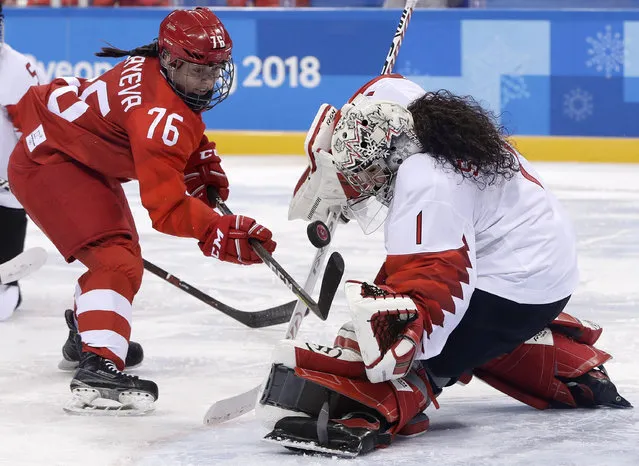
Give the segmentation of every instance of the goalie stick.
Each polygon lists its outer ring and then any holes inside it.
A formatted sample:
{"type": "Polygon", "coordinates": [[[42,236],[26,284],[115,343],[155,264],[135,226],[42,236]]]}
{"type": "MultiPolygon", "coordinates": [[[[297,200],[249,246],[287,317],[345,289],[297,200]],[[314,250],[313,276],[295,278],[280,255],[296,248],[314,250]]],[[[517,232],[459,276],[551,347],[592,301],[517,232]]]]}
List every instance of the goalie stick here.
{"type": "Polygon", "coordinates": [[[46,250],[40,247],[34,247],[26,250],[7,262],[0,264],[0,285],[4,285],[21,279],[40,269],[46,262],[47,258],[47,254],[46,250]]]}
{"type": "MultiPolygon", "coordinates": [[[[246,392],[215,402],[206,412],[203,421],[205,425],[215,425],[240,416],[254,410],[261,384],[246,392]]],[[[305,291],[313,291],[319,275],[319,270],[329,249],[328,245],[317,250],[317,251],[304,286],[305,291]]],[[[300,299],[297,303],[290,319],[285,338],[294,339],[307,312],[306,306],[300,299]]],[[[329,275],[336,275],[331,279],[336,281],[336,289],[344,272],[344,265],[342,257],[337,258],[334,252],[327,264],[324,279],[329,275]]],[[[332,235],[336,229],[341,210],[331,210],[325,223],[332,235]]]]}
{"type": "MultiPolygon", "coordinates": [[[[254,409],[261,386],[258,386],[248,391],[227,399],[220,400],[211,406],[204,417],[204,423],[208,425],[215,425],[240,416],[254,409]]],[[[391,73],[395,63],[416,2],[416,0],[407,0],[382,69],[382,75],[391,73]]],[[[301,302],[298,303],[287,328],[286,338],[295,338],[305,312],[301,302]]],[[[332,210],[326,223],[332,236],[336,228],[339,213],[332,210]]],[[[313,275],[313,267],[305,285],[307,291],[314,286],[317,277],[313,275]]],[[[314,264],[322,260],[326,247],[317,251],[314,264]]]]}

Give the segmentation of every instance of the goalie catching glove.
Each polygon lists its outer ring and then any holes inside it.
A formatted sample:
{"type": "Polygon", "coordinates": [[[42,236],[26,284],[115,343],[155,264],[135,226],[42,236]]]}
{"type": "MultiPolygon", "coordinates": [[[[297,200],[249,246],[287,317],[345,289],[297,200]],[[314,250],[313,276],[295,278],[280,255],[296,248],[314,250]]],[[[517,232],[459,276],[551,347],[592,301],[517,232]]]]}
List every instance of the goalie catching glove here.
{"type": "Polygon", "coordinates": [[[204,240],[199,243],[200,248],[206,256],[211,256],[227,262],[239,264],[250,264],[261,263],[262,259],[257,255],[249,243],[250,238],[260,242],[269,253],[273,253],[277,245],[272,239],[272,232],[251,218],[239,215],[225,215],[220,217],[209,228],[204,240]]]}
{"type": "Polygon", "coordinates": [[[350,310],[355,332],[365,366],[367,377],[370,381],[376,383],[406,377],[418,352],[423,352],[422,345],[424,330],[424,320],[422,313],[409,296],[395,293],[392,289],[386,286],[378,286],[357,281],[346,281],[345,291],[350,310]]]}
{"type": "Polygon", "coordinates": [[[290,204],[288,216],[289,220],[300,219],[307,221],[326,220],[331,209],[338,209],[343,212],[346,205],[346,197],[338,177],[331,152],[331,140],[336,117],[338,110],[329,104],[322,104],[319,109],[307,133],[304,146],[309,161],[309,165],[300,178],[295,188],[293,197],[290,204]]]}

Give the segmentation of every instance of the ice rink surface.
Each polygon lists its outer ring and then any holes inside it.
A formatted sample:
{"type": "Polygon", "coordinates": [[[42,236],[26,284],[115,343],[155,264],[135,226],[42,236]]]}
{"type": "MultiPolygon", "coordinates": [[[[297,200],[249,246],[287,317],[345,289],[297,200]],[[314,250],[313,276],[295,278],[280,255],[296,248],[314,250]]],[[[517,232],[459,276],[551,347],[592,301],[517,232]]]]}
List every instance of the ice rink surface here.
{"type": "MultiPolygon", "coordinates": [[[[468,387],[453,386],[440,396],[441,410],[428,409],[432,427],[426,435],[396,442],[392,447],[352,460],[295,455],[282,448],[259,441],[266,431],[252,413],[217,427],[204,427],[202,417],[212,402],[252,388],[265,377],[273,344],[284,336],[285,325],[256,330],[243,326],[149,273],[134,304],[133,339],[144,345],[146,360],[134,373],[157,382],[161,391],[155,414],[145,417],[94,417],[66,415],[61,409],[70,397],[69,384],[71,374],[56,369],[67,333],[62,311],[71,306],[75,280],[84,270],[80,264],[67,265],[49,242],[31,223],[26,246],[43,246],[51,253],[44,268],[22,282],[24,300],[21,310],[8,321],[0,323],[0,465],[258,465],[263,466],[351,464],[434,465],[639,465],[639,410],[536,411],[475,380],[468,387]]],[[[615,355],[607,367],[622,396],[639,406],[639,165],[536,164],[547,187],[560,199],[574,223],[579,245],[581,282],[566,311],[601,324],[605,330],[597,346],[615,355]]],[[[266,266],[241,267],[203,257],[195,241],[165,236],[152,229],[146,211],[141,207],[135,183],[126,186],[139,229],[144,257],[229,305],[246,310],[260,310],[295,298],[266,266]]],[[[272,230],[279,245],[274,257],[300,282],[304,281],[315,250],[307,240],[303,221],[286,221],[289,198],[306,161],[301,157],[227,157],[223,162],[231,182],[230,209],[253,217],[272,230]]],[[[365,238],[355,223],[338,228],[332,245],[344,255],[347,278],[373,279],[384,257],[382,231],[365,238]]],[[[304,321],[298,338],[328,344],[349,314],[341,288],[326,323],[310,315],[304,321]]]]}

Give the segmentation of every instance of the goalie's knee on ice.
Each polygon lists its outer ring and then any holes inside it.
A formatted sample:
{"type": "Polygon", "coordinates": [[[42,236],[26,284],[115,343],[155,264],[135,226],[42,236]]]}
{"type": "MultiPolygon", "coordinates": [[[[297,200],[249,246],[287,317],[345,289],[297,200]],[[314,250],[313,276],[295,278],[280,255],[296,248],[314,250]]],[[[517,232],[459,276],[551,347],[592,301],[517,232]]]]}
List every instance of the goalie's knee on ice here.
{"type": "MultiPolygon", "coordinates": [[[[565,335],[565,331],[551,330],[547,328],[508,354],[497,358],[476,369],[473,373],[485,382],[506,394],[522,402],[538,409],[557,408],[593,407],[600,405],[616,407],[629,407],[629,403],[621,397],[603,369],[603,364],[611,358],[609,354],[596,348],[590,344],[582,343],[565,335]]],[[[587,341],[592,341],[594,334],[581,333],[587,341]]]]}

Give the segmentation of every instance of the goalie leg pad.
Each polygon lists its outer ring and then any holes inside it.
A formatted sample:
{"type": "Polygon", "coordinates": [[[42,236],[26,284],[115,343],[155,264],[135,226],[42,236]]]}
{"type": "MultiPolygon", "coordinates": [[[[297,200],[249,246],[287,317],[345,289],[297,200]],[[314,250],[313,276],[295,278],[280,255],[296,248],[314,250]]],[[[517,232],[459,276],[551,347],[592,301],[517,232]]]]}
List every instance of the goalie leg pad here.
{"type": "Polygon", "coordinates": [[[609,354],[590,345],[578,342],[560,333],[545,329],[534,337],[521,345],[509,354],[501,356],[474,370],[474,374],[488,384],[508,395],[537,409],[560,408],[593,407],[599,405],[625,407],[630,404],[618,395],[614,386],[603,369],[602,364],[612,358],[609,354]]]}
{"type": "Polygon", "coordinates": [[[578,342],[593,345],[598,340],[603,330],[598,324],[590,321],[578,319],[562,311],[557,318],[550,323],[549,328],[554,331],[565,335],[578,342]]]}
{"type": "Polygon", "coordinates": [[[423,369],[412,371],[406,378],[380,383],[371,383],[364,378],[364,368],[361,360],[353,361],[340,360],[344,355],[340,348],[328,348],[306,343],[287,340],[282,342],[259,402],[262,408],[258,412],[262,413],[264,408],[275,408],[280,410],[280,417],[275,424],[275,428],[267,438],[274,442],[275,437],[299,443],[301,438],[299,431],[319,426],[326,431],[326,441],[322,443],[322,436],[304,439],[314,445],[313,450],[319,452],[317,444],[323,448],[332,443],[339,442],[342,437],[353,435],[364,443],[366,438],[374,438],[374,446],[382,446],[390,442],[395,435],[414,435],[428,429],[428,417],[419,414],[430,404],[430,385],[423,369]],[[361,428],[362,419],[372,419],[379,425],[370,437],[359,431],[349,433],[348,429],[361,428]],[[285,435],[287,429],[297,429],[285,435]],[[327,421],[322,424],[322,417],[327,421]]]}

